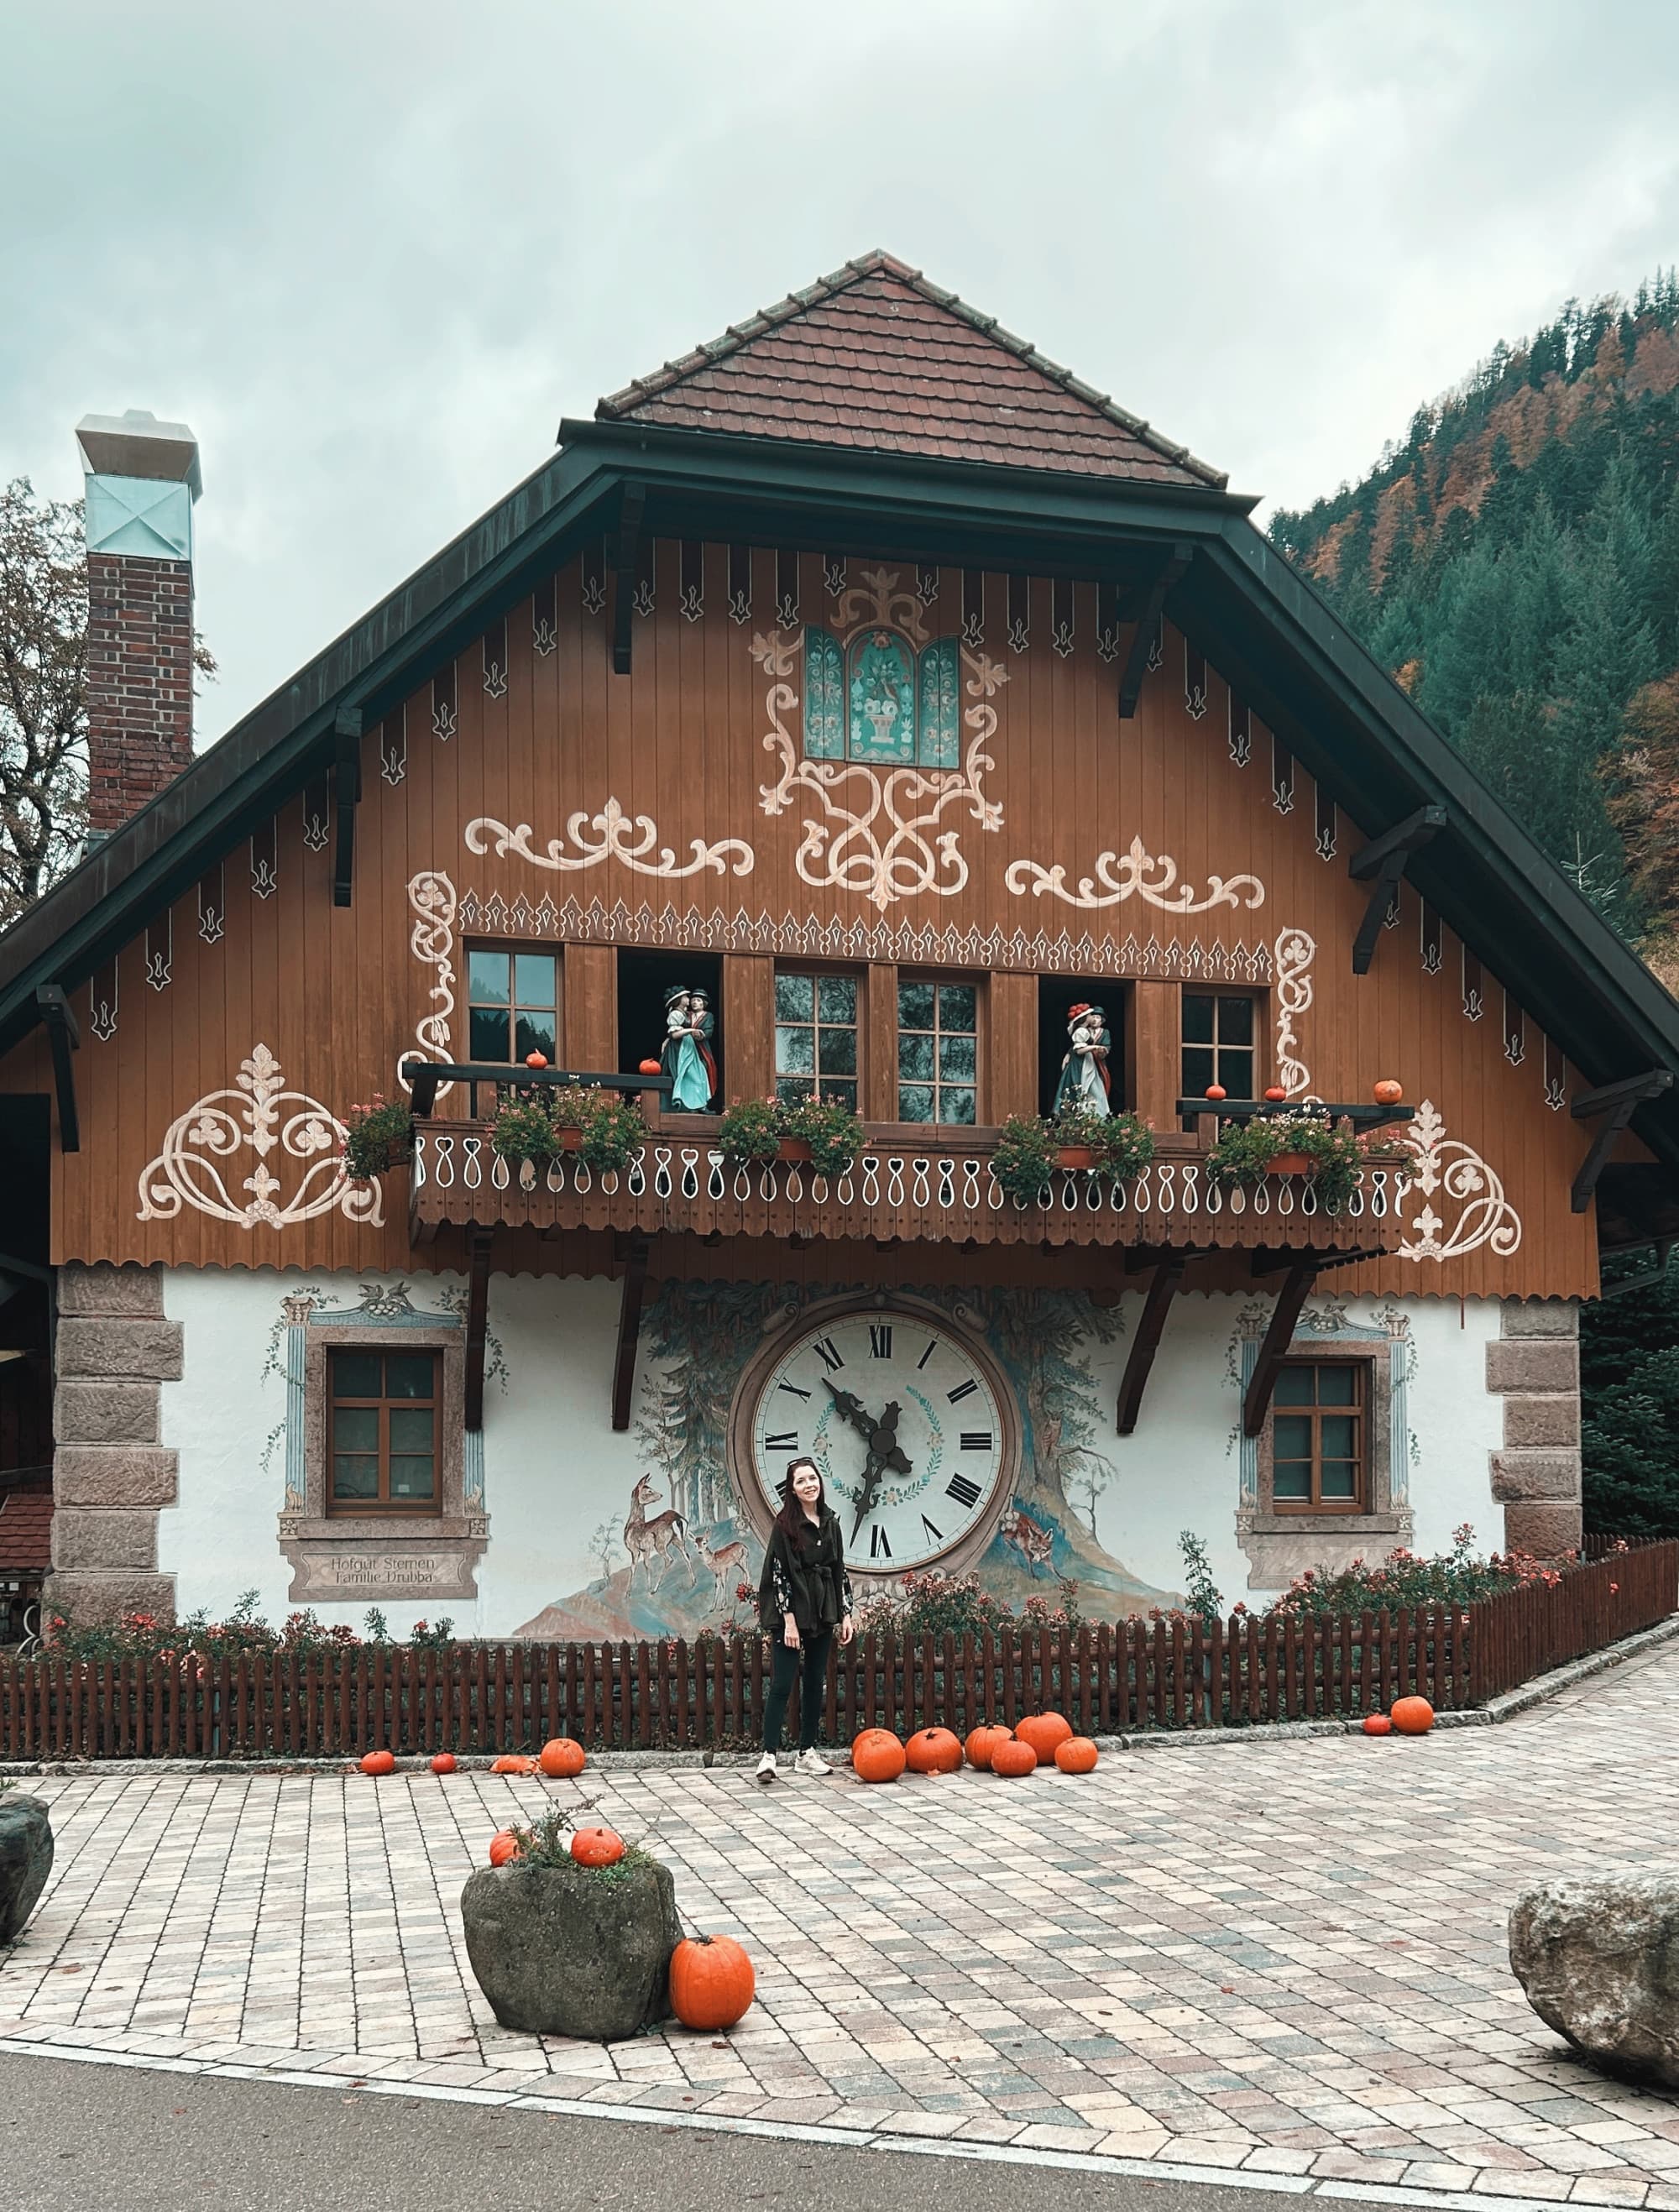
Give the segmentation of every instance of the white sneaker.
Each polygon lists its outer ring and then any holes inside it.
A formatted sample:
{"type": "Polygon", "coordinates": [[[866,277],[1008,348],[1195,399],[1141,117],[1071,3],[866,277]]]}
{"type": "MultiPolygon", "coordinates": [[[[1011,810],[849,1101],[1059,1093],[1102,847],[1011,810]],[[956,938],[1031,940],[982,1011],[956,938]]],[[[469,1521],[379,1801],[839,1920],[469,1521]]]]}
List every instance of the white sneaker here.
{"type": "Polygon", "coordinates": [[[762,1755],[756,1771],[756,1779],[761,1784],[768,1785],[774,1783],[777,1777],[777,1762],[776,1753],[766,1752],[762,1755]]]}
{"type": "Polygon", "coordinates": [[[833,1771],[813,1747],[801,1751],[796,1761],[796,1771],[801,1774],[812,1777],[827,1776],[833,1771]]]}

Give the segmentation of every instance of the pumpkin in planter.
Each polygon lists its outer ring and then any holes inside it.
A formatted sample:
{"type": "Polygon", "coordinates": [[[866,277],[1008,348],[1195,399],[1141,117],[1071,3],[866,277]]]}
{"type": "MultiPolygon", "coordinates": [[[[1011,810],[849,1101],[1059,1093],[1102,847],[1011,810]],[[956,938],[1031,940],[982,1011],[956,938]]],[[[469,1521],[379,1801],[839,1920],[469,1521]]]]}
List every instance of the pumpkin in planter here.
{"type": "Polygon", "coordinates": [[[1007,1739],[994,1747],[991,1757],[991,1769],[994,1773],[1005,1778],[1018,1778],[1031,1773],[1038,1764],[1037,1755],[1031,1743],[1018,1736],[1007,1739]]]}
{"type": "Polygon", "coordinates": [[[851,1749],[853,1770],[861,1781],[871,1784],[893,1782],[903,1772],[907,1759],[904,1746],[894,1734],[885,1729],[863,1730],[854,1741],[851,1749]]]}
{"type": "Polygon", "coordinates": [[[1017,1724],[1015,1734],[1018,1739],[1030,1745],[1039,1761],[1052,1759],[1059,1745],[1071,1738],[1074,1733],[1071,1725],[1062,1715],[1051,1711],[1028,1717],[1017,1724]]]}
{"type": "Polygon", "coordinates": [[[1071,1735],[1056,1745],[1053,1756],[1057,1768],[1062,1772],[1077,1775],[1090,1772],[1097,1765],[1099,1755],[1095,1742],[1087,1737],[1071,1735]]]}
{"type": "Polygon", "coordinates": [[[395,1771],[395,1757],[389,1749],[380,1749],[368,1753],[360,1760],[360,1771],[365,1774],[376,1777],[388,1775],[395,1771]]]}
{"type": "Polygon", "coordinates": [[[544,1743],[537,1762],[542,1773],[551,1778],[570,1778],[581,1772],[586,1765],[586,1755],[581,1744],[568,1737],[557,1737],[544,1743]]]}
{"type": "Polygon", "coordinates": [[[497,1832],[492,1838],[489,1850],[490,1865],[499,1867],[523,1856],[522,1846],[517,1835],[508,1829],[497,1832]]]}
{"type": "Polygon", "coordinates": [[[615,1864],[624,1857],[625,1848],[623,1839],[617,1832],[605,1826],[595,1826],[578,1830],[574,1834],[569,1846],[571,1858],[580,1865],[593,1868],[603,1868],[615,1864]]]}
{"type": "Polygon", "coordinates": [[[1393,1729],[1404,1735],[1420,1735],[1427,1732],[1433,1724],[1435,1715],[1431,1704],[1424,1698],[1414,1695],[1399,1698],[1390,1710],[1393,1729]]]}
{"type": "Polygon", "coordinates": [[[739,2021],[754,2000],[756,1975],[749,1955],[739,1942],[726,1936],[702,1936],[680,1941],[671,1957],[669,1970],[670,2002],[678,2020],[689,2028],[714,2033],[731,2027],[739,2021]]]}
{"type": "Polygon", "coordinates": [[[969,1764],[978,1771],[990,1771],[993,1753],[996,1746],[1011,1739],[1013,1732],[1008,1727],[1000,1724],[977,1726],[967,1736],[964,1749],[969,1764]]]}
{"type": "Polygon", "coordinates": [[[905,1747],[906,1764],[911,1771],[925,1774],[942,1774],[958,1771],[963,1761],[963,1747],[960,1741],[951,1730],[931,1725],[909,1736],[905,1747]]]}
{"type": "Polygon", "coordinates": [[[454,1773],[457,1770],[457,1761],[453,1753],[442,1752],[434,1756],[429,1762],[429,1771],[440,1776],[454,1773]]]}
{"type": "Polygon", "coordinates": [[[492,1762],[490,1771],[494,1774],[529,1776],[538,1771],[538,1761],[526,1755],[508,1753],[500,1755],[492,1762]]]}
{"type": "Polygon", "coordinates": [[[1386,1736],[1393,1731],[1393,1723],[1387,1715],[1378,1712],[1373,1712],[1365,1717],[1361,1725],[1363,1733],[1370,1736],[1386,1736]]]}

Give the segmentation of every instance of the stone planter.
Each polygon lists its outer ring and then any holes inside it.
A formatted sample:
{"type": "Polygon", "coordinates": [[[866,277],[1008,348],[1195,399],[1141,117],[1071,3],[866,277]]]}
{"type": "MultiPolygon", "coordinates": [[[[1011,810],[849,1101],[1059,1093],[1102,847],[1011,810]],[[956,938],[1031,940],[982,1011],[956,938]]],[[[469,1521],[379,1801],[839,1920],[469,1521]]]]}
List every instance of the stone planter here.
{"type": "Polygon", "coordinates": [[[9,1791],[0,1796],[0,1946],[17,1940],[44,1887],[53,1863],[54,1843],[46,1804],[35,1797],[9,1791]]]}
{"type": "Polygon", "coordinates": [[[1537,1885],[1520,1895],[1509,1917],[1509,1950],[1512,1967],[1533,2008],[1545,2022],[1600,2067],[1626,2078],[1679,2089],[1679,1867],[1657,1872],[1561,1878],[1537,1885]]]}
{"type": "Polygon", "coordinates": [[[467,1951],[475,1977],[502,2026],[519,2032],[604,2041],[624,2039],[671,2015],[667,1966],[681,1933],[669,1869],[652,1860],[631,1859],[606,1870],[513,1863],[472,1874],[463,1888],[461,1907],[467,1951]]]}

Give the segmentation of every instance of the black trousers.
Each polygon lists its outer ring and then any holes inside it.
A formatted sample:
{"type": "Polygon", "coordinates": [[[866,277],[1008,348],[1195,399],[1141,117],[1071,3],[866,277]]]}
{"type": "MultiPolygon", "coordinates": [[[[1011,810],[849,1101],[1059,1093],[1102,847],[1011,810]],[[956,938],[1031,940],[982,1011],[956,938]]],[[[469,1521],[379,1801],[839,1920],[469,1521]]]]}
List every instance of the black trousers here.
{"type": "Polygon", "coordinates": [[[797,1650],[778,1642],[775,1650],[772,1678],[765,1708],[763,1749],[773,1753],[780,1748],[786,1712],[795,1679],[801,1680],[800,1750],[815,1747],[824,1704],[829,1658],[834,1632],[827,1628],[812,1638],[804,1638],[797,1650]]]}

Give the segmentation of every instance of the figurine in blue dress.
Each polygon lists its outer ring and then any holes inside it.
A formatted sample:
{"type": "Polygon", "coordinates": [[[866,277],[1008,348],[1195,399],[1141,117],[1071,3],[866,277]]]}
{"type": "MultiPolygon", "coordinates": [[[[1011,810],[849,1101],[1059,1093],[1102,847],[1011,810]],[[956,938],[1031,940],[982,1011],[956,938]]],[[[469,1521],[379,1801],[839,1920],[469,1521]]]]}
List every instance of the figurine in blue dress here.
{"type": "Polygon", "coordinates": [[[1108,1063],[1110,1043],[1104,1011],[1098,1006],[1080,1003],[1069,1009],[1068,1023],[1069,1048],[1064,1059],[1052,1106],[1055,1115],[1077,1111],[1107,1118],[1111,1113],[1111,1076],[1108,1063]]]}

